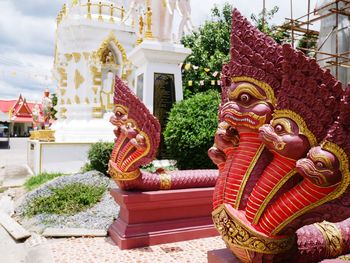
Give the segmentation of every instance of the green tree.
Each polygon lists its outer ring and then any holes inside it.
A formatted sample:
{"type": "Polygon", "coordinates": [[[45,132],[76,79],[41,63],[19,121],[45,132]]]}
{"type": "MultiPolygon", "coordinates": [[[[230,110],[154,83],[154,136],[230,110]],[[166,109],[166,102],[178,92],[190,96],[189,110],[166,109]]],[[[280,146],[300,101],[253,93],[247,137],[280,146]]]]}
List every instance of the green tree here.
{"type": "Polygon", "coordinates": [[[57,112],[56,110],[55,107],[57,104],[58,99],[56,94],[54,92],[51,96],[52,103],[53,107],[51,109],[51,118],[55,120],[58,118],[56,116],[57,112]]]}
{"type": "Polygon", "coordinates": [[[220,86],[217,81],[220,79],[220,74],[223,64],[229,61],[231,23],[232,19],[231,17],[233,6],[227,3],[225,3],[222,9],[215,5],[211,12],[211,19],[207,21],[201,26],[190,34],[182,38],[182,43],[187,47],[192,49],[192,54],[187,57],[184,63],[183,73],[184,93],[184,99],[188,98],[199,92],[203,92],[211,89],[220,90],[220,86]],[[192,65],[188,70],[186,65],[192,65]]]}
{"type": "Polygon", "coordinates": [[[299,41],[297,47],[299,49],[303,52],[308,56],[313,57],[315,56],[315,52],[311,50],[313,50],[317,48],[317,44],[318,36],[314,34],[309,33],[305,33],[301,39],[299,41]]]}
{"type": "Polygon", "coordinates": [[[288,32],[284,29],[273,24],[271,24],[271,21],[275,15],[279,10],[279,6],[275,6],[270,10],[264,9],[258,14],[253,14],[251,15],[251,19],[256,27],[262,32],[268,35],[274,39],[277,43],[281,44],[286,42],[286,39],[289,39],[290,36],[288,32]]]}

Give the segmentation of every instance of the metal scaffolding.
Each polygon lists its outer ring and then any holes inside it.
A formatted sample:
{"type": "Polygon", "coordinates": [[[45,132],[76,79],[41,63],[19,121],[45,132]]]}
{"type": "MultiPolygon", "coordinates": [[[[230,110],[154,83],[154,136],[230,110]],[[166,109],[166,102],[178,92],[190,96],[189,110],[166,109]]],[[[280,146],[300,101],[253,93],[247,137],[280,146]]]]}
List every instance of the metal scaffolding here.
{"type": "MultiPolygon", "coordinates": [[[[318,62],[325,62],[325,67],[334,69],[334,75],[339,79],[339,67],[350,69],[350,45],[348,50],[340,52],[339,47],[339,34],[342,30],[349,29],[349,27],[339,28],[339,19],[343,16],[350,18],[350,0],[335,0],[317,9],[311,9],[310,4],[310,0],[307,1],[307,7],[306,14],[300,17],[296,18],[293,17],[293,0],[290,0],[290,17],[285,19],[285,23],[275,29],[287,33],[288,37],[283,41],[291,43],[295,47],[297,42],[302,39],[305,41],[317,41],[319,36],[319,31],[312,28],[315,22],[320,22],[331,15],[335,15],[335,24],[332,30],[328,34],[322,43],[318,43],[319,45],[314,48],[298,48],[305,52],[311,52],[316,57],[318,62]],[[334,37],[335,32],[335,50],[328,52],[320,51],[329,37],[334,37]],[[310,40],[304,36],[313,36],[310,40]],[[323,58],[317,58],[318,53],[323,58]]],[[[263,0],[263,7],[265,11],[265,0],[263,0]]]]}

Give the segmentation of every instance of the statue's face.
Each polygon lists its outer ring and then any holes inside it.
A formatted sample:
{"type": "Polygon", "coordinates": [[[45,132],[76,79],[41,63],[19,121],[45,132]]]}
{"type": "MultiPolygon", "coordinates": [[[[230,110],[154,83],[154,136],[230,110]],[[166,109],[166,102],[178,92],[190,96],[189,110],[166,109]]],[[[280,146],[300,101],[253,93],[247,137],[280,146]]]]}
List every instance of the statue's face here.
{"type": "Polygon", "coordinates": [[[341,181],[341,173],[339,169],[339,162],[336,156],[329,152],[323,149],[319,146],[310,149],[307,155],[307,158],[301,159],[297,161],[296,167],[300,175],[302,175],[305,179],[309,180],[314,184],[323,187],[331,186],[336,184],[341,181]]]}
{"type": "Polygon", "coordinates": [[[276,118],[271,121],[271,124],[265,124],[259,129],[261,138],[270,151],[273,151],[285,157],[297,160],[305,156],[310,147],[308,140],[305,136],[299,133],[299,129],[297,124],[292,120],[288,118],[276,118]]]}
{"type": "Polygon", "coordinates": [[[265,92],[260,88],[253,84],[246,82],[241,82],[237,83],[233,83],[229,89],[228,93],[229,101],[224,106],[221,112],[224,121],[234,128],[238,130],[238,132],[248,132],[257,131],[263,124],[267,123],[271,120],[272,116],[272,112],[273,108],[271,104],[267,102],[267,98],[265,92]]]}

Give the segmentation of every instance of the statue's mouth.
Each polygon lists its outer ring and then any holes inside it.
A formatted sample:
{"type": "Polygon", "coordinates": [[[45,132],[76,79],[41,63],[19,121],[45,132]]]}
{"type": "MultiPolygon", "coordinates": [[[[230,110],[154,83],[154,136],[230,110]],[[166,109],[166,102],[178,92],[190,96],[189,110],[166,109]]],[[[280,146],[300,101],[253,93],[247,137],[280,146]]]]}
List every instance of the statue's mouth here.
{"type": "Polygon", "coordinates": [[[265,122],[266,118],[266,115],[262,116],[260,116],[251,112],[245,113],[241,113],[233,109],[228,109],[223,112],[223,117],[224,119],[230,126],[235,127],[247,127],[253,129],[257,129],[262,126],[265,122]]]}

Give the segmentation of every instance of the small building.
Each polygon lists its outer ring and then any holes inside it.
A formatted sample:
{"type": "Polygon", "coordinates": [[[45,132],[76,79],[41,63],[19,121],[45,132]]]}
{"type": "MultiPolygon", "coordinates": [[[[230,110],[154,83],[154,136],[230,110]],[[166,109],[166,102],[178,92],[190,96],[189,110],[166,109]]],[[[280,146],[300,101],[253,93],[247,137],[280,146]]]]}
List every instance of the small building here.
{"type": "MultiPolygon", "coordinates": [[[[11,136],[15,136],[22,137],[29,136],[29,132],[33,129],[32,111],[36,103],[28,102],[23,98],[21,94],[18,99],[2,100],[0,98],[0,124],[2,124],[9,127],[9,131],[11,136]]],[[[41,112],[41,104],[38,104],[41,112]]]]}

